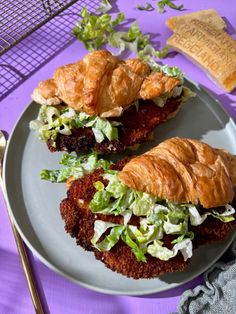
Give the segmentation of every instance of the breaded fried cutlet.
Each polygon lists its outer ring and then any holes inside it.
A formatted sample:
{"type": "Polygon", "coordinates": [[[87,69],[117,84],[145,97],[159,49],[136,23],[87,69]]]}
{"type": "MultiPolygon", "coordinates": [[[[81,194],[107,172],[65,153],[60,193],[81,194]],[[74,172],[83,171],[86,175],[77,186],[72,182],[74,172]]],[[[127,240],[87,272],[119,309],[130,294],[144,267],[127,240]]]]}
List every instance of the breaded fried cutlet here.
{"type": "MultiPolygon", "coordinates": [[[[120,240],[110,251],[104,252],[99,251],[91,245],[91,240],[94,234],[94,226],[95,220],[100,220],[107,221],[119,224],[123,222],[123,216],[120,215],[116,216],[112,215],[96,214],[92,213],[89,208],[89,203],[92,199],[96,191],[94,183],[100,180],[105,186],[107,183],[101,175],[105,172],[101,169],[97,169],[92,173],[87,175],[79,180],[73,181],[67,193],[67,197],[60,203],[60,209],[61,215],[65,222],[65,229],[72,237],[76,239],[76,243],[86,250],[94,252],[96,258],[101,261],[109,268],[128,277],[136,279],[145,278],[152,278],[167,273],[186,270],[190,260],[184,261],[183,256],[179,252],[175,257],[165,261],[158,259],[147,254],[147,262],[141,262],[137,260],[130,247],[120,240]]],[[[200,245],[222,240],[227,236],[230,230],[236,226],[236,220],[226,223],[221,222],[220,220],[209,217],[198,227],[191,226],[190,230],[195,231],[197,235],[192,242],[195,249],[200,245]]],[[[126,158],[111,167],[115,170],[121,170],[130,158],[126,158]]],[[[172,247],[171,241],[174,239],[173,235],[165,235],[163,239],[164,244],[168,248],[172,247]]],[[[139,227],[140,217],[132,216],[129,223],[139,227]]]]}

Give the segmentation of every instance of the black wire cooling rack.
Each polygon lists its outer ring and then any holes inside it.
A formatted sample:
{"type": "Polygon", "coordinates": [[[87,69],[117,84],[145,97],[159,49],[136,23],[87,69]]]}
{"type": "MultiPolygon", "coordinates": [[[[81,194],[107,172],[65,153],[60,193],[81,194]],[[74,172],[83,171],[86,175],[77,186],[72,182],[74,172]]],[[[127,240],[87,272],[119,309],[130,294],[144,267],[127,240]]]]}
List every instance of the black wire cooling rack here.
{"type": "Polygon", "coordinates": [[[71,32],[75,23],[79,18],[80,10],[85,6],[91,13],[95,11],[101,1],[97,0],[73,1],[69,0],[1,0],[0,3],[0,101],[26,79],[54,56],[68,45],[75,39],[71,32]]]}

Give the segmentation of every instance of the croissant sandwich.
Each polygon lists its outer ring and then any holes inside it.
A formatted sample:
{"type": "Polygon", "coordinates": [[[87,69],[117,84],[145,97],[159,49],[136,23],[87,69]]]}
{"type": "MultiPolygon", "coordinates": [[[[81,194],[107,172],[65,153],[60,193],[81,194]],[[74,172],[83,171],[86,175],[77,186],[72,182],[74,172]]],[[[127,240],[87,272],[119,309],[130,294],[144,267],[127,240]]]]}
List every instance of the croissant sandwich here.
{"type": "Polygon", "coordinates": [[[67,181],[68,188],[67,197],[60,203],[60,211],[65,223],[65,229],[71,236],[76,238],[77,244],[88,250],[93,251],[97,259],[101,260],[106,266],[114,271],[135,279],[155,277],[168,272],[183,271],[187,267],[194,250],[200,245],[217,241],[223,240],[236,225],[235,206],[233,202],[234,194],[233,190],[236,184],[236,158],[223,150],[213,148],[206,144],[196,140],[176,137],[165,141],[141,156],[131,158],[127,157],[117,163],[108,166],[101,163],[99,168],[79,179],[71,178],[67,181]]]}
{"type": "Polygon", "coordinates": [[[38,86],[34,91],[32,97],[34,101],[42,105],[37,120],[31,121],[30,127],[38,130],[39,139],[46,141],[50,151],[88,151],[92,149],[101,153],[119,153],[130,147],[134,146],[147,140],[155,127],[175,115],[186,100],[193,95],[188,88],[184,87],[181,72],[175,67],[171,68],[167,66],[158,67],[158,71],[152,71],[148,64],[138,59],[130,59],[123,61],[114,56],[110,52],[101,50],[87,54],[81,61],[58,68],[55,72],[53,78],[40,82],[38,86]]]}

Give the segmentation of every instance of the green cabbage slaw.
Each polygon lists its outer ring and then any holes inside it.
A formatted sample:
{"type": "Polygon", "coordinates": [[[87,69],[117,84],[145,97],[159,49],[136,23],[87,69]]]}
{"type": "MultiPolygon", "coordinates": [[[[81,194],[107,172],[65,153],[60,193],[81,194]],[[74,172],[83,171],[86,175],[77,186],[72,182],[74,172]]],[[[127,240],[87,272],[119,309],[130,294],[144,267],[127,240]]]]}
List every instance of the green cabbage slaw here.
{"type": "Polygon", "coordinates": [[[120,240],[127,244],[131,249],[138,261],[147,262],[146,253],[165,261],[176,256],[180,251],[182,254],[185,261],[192,256],[193,248],[192,242],[194,234],[189,227],[201,225],[209,215],[224,222],[228,222],[234,220],[235,209],[231,205],[226,204],[224,212],[218,212],[216,208],[208,210],[203,214],[200,214],[200,206],[189,204],[176,204],[172,202],[160,199],[147,193],[137,191],[133,190],[120,181],[117,176],[118,171],[110,170],[106,170],[103,178],[109,182],[106,187],[100,180],[93,185],[98,189],[90,203],[90,209],[94,214],[121,215],[124,217],[124,224],[115,224],[97,219],[94,226],[94,235],[92,239],[92,243],[99,251],[108,251],[120,240]],[[174,240],[171,242],[173,246],[171,249],[164,246],[163,238],[165,234],[174,236],[174,240]],[[140,225],[136,226],[129,224],[130,219],[132,215],[140,216],[140,225]],[[101,236],[108,231],[110,232],[100,241],[101,236]]]}
{"type": "Polygon", "coordinates": [[[96,116],[90,116],[83,112],[77,112],[71,108],[69,108],[66,106],[53,106],[41,105],[39,113],[37,119],[30,122],[30,128],[37,131],[37,135],[39,139],[46,142],[46,141],[50,140],[53,147],[56,147],[56,140],[58,133],[66,135],[70,135],[72,134],[71,130],[74,128],[91,127],[95,137],[96,142],[101,143],[104,139],[113,140],[118,140],[118,130],[117,126],[121,124],[114,121],[108,121],[107,119],[96,116]]]}

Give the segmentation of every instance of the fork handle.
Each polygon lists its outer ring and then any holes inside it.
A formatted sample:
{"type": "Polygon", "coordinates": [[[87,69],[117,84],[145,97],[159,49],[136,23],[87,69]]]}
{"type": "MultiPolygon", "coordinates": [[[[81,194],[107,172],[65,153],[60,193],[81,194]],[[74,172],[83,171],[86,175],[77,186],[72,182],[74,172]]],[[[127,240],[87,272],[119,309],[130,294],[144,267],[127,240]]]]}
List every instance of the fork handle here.
{"type": "Polygon", "coordinates": [[[16,244],[21,261],[27,282],[30,293],[30,294],[35,311],[35,313],[40,314],[44,314],[47,312],[43,310],[43,306],[38,290],[36,283],[35,277],[32,271],[25,244],[18,231],[15,225],[8,208],[6,200],[4,184],[1,175],[1,170],[0,172],[0,185],[2,189],[3,199],[4,197],[5,206],[7,210],[11,225],[16,244]]]}
{"type": "Polygon", "coordinates": [[[25,245],[22,239],[13,222],[11,216],[10,219],[11,225],[13,232],[18,251],[21,261],[25,275],[30,293],[33,305],[36,313],[39,314],[45,314],[43,307],[36,284],[32,270],[30,264],[25,245]]]}

